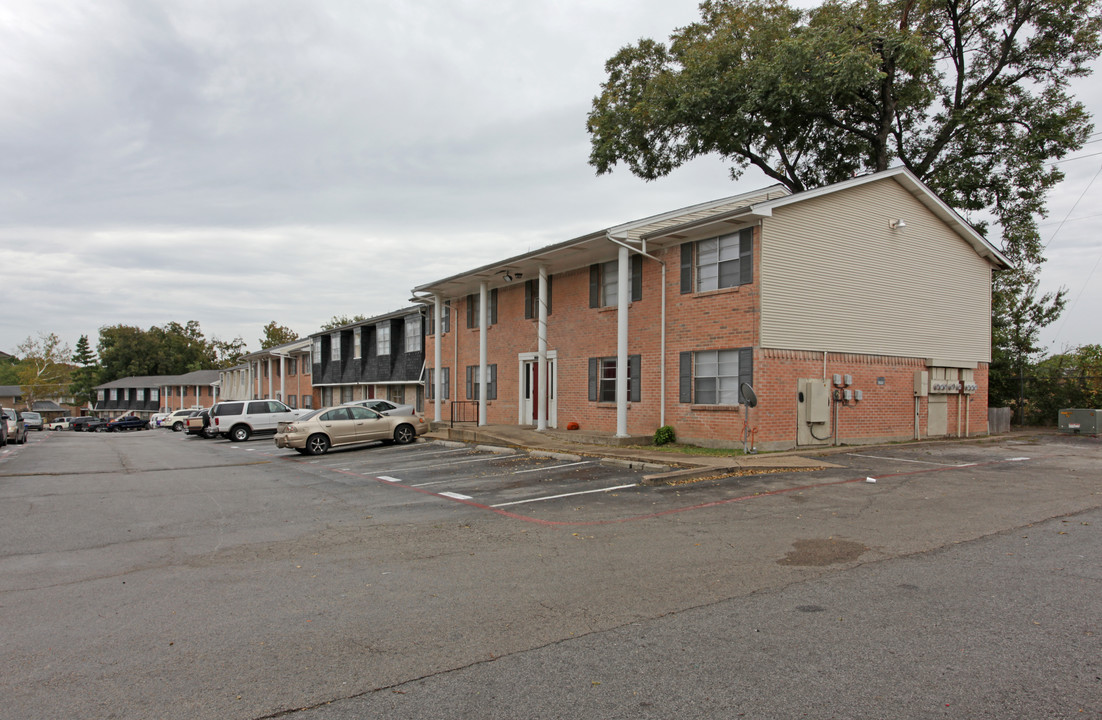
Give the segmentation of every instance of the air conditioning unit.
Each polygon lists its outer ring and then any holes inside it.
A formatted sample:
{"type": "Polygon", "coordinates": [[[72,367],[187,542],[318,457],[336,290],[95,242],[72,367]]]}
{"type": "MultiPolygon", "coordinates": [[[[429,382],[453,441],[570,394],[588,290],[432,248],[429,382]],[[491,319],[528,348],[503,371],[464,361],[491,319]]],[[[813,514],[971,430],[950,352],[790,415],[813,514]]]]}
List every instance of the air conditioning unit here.
{"type": "Polygon", "coordinates": [[[1072,434],[1099,435],[1099,426],[1102,426],[1102,409],[1061,409],[1058,415],[1059,431],[1072,434]]]}

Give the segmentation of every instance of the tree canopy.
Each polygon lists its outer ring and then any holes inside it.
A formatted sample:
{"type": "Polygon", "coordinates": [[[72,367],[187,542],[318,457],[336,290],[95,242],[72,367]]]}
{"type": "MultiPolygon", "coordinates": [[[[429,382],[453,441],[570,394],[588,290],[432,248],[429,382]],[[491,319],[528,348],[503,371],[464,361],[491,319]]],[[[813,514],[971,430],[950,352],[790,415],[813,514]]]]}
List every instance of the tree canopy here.
{"type": "Polygon", "coordinates": [[[263,336],[260,340],[260,346],[262,350],[292,342],[299,339],[298,334],[286,326],[278,325],[274,320],[263,327],[263,336]]]}
{"type": "Polygon", "coordinates": [[[607,78],[588,115],[592,165],[603,175],[622,162],[638,177],[655,180],[695,157],[715,153],[730,162],[733,179],[752,166],[795,192],[836,182],[860,173],[904,165],[987,236],[993,219],[1000,237],[992,239],[1016,267],[995,277],[992,375],[1018,367],[1037,351],[1036,330],[1057,318],[1065,303],[1065,290],[1038,296],[1037,281],[1044,251],[1036,225],[1047,213],[1046,193],[1064,177],[1052,162],[1083,146],[1093,129],[1088,112],[1069,92],[1069,80],[1091,74],[1090,63],[1101,54],[1099,0],[829,0],[810,10],[795,9],[782,0],[706,0],[700,5],[701,20],[673,33],[668,44],[647,38],[622,49],[606,62],[607,78]]]}
{"type": "Polygon", "coordinates": [[[343,315],[335,315],[320,327],[321,331],[329,330],[347,325],[364,321],[368,319],[365,315],[357,314],[353,316],[343,315]]]}
{"type": "Polygon", "coordinates": [[[138,327],[119,325],[100,328],[98,347],[100,362],[99,382],[106,382],[128,376],[164,375],[179,375],[198,370],[228,367],[237,363],[245,350],[245,343],[240,337],[230,341],[206,339],[198,322],[193,320],[183,325],[173,322],[143,330],[138,327]]]}
{"type": "Polygon", "coordinates": [[[29,409],[37,399],[58,397],[68,392],[71,369],[69,363],[71,352],[55,333],[46,334],[42,332],[37,339],[29,337],[16,348],[21,360],[15,369],[24,401],[29,409]]]}

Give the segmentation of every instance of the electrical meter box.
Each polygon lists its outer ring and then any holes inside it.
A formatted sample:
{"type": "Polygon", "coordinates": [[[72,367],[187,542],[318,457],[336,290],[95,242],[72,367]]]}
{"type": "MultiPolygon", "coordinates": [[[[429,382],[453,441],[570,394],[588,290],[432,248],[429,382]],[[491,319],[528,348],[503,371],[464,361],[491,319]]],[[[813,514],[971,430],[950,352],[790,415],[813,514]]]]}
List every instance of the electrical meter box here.
{"type": "Polygon", "coordinates": [[[917,397],[924,397],[929,395],[929,371],[916,371],[914,374],[914,395],[917,397]]]}
{"type": "Polygon", "coordinates": [[[1102,409],[1061,409],[1058,414],[1058,424],[1060,432],[1075,434],[1098,435],[1100,426],[1102,426],[1102,409]]]}

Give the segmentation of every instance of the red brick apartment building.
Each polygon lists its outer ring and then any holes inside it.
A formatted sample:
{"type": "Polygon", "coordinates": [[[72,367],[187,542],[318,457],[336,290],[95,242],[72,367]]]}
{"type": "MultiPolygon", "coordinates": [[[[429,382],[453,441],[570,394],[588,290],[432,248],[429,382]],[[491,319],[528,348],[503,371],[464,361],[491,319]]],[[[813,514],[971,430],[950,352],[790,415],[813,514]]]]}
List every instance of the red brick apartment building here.
{"type": "Polygon", "coordinates": [[[755,428],[757,446],[763,450],[986,434],[992,272],[1010,266],[1006,258],[906,169],[897,168],[794,195],[779,185],[626,223],[416,287],[413,293],[428,306],[426,413],[438,420],[448,420],[454,409],[475,411],[479,423],[565,428],[570,424],[624,438],[652,434],[661,425],[671,425],[681,440],[708,446],[740,446],[746,427],[755,428]]]}

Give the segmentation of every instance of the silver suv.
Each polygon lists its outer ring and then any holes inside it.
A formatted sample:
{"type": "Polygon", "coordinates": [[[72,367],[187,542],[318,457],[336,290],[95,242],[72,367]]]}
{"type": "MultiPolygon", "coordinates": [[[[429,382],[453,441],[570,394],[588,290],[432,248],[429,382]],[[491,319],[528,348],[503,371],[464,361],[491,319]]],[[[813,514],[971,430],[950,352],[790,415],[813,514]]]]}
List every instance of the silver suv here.
{"type": "Polygon", "coordinates": [[[223,435],[235,442],[247,441],[253,434],[275,434],[279,422],[288,422],[311,411],[310,409],[293,409],[279,401],[271,400],[251,400],[247,401],[227,401],[216,403],[210,410],[210,432],[212,436],[223,435]]]}

